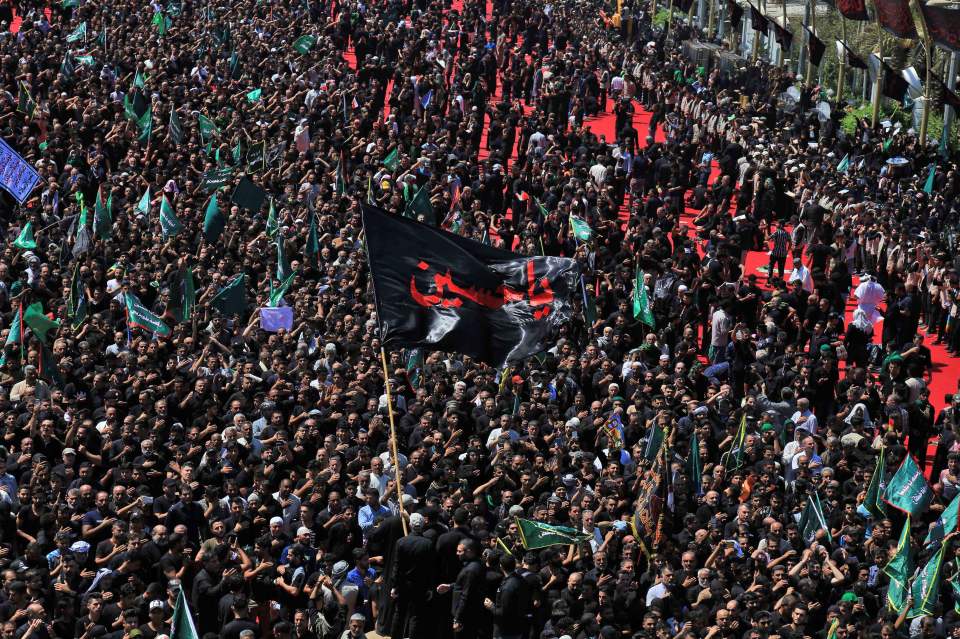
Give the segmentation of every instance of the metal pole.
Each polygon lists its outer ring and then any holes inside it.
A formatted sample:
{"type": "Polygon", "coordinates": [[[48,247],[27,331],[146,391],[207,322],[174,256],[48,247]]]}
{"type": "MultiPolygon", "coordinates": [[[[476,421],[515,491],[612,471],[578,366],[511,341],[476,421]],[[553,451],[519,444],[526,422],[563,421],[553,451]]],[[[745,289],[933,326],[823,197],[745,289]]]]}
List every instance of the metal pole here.
{"type": "MultiPolygon", "coordinates": [[[[786,0],[781,0],[782,22],[784,29],[788,29],[788,25],[787,8],[786,0]]],[[[781,49],[781,53],[780,66],[785,66],[787,58],[790,52],[781,49]]]]}
{"type": "MultiPolygon", "coordinates": [[[[950,61],[945,84],[947,88],[953,91],[956,86],[956,80],[958,72],[958,66],[960,66],[960,54],[953,52],[950,56],[950,61]]],[[[951,106],[945,105],[944,111],[943,140],[941,144],[944,148],[948,148],[950,136],[950,132],[956,115],[955,111],[951,106]]]]}
{"type": "MultiPolygon", "coordinates": [[[[872,97],[872,110],[871,123],[872,127],[876,127],[879,120],[880,98],[880,84],[882,76],[881,70],[884,68],[881,66],[876,75],[873,88],[872,97]]],[[[876,22],[877,30],[877,41],[875,54],[881,62],[883,61],[882,50],[882,29],[878,17],[876,22]]],[[[878,15],[875,8],[874,15],[878,15]]]]}
{"type": "MultiPolygon", "coordinates": [[[[842,99],[844,86],[845,58],[845,50],[843,55],[838,55],[838,74],[836,94],[836,103],[839,108],[842,103],[842,99]]],[[[846,30],[845,19],[840,13],[841,35],[841,39],[845,47],[846,45],[846,30]]]]}
{"type": "Polygon", "coordinates": [[[384,379],[387,399],[390,428],[390,439],[391,453],[393,461],[396,487],[399,512],[403,530],[405,537],[408,533],[407,526],[402,500],[403,490],[400,473],[394,415],[392,407],[392,402],[386,354],[385,349],[381,346],[381,356],[385,380],[384,379]]]}
{"type": "Polygon", "coordinates": [[[697,21],[698,27],[702,30],[706,29],[707,21],[707,7],[706,0],[698,0],[697,7],[697,21]]]}
{"type": "Polygon", "coordinates": [[[709,2],[708,22],[707,29],[707,40],[713,40],[715,22],[716,16],[716,6],[717,0],[708,0],[709,2]]]}
{"type": "MultiPolygon", "coordinates": [[[[816,36],[816,7],[815,0],[810,0],[810,33],[816,36]]],[[[808,55],[806,70],[806,82],[807,86],[813,86],[813,70],[812,57],[808,55]]]]}
{"type": "Polygon", "coordinates": [[[919,144],[922,150],[926,145],[926,138],[929,121],[930,105],[930,89],[932,77],[933,55],[933,40],[926,38],[924,44],[926,59],[926,68],[924,90],[924,103],[919,135],[919,144]]]}
{"type": "MultiPolygon", "coordinates": [[[[798,55],[796,71],[797,75],[802,75],[806,66],[807,48],[802,45],[799,50],[798,55]]],[[[809,3],[804,4],[804,13],[803,24],[809,27],[809,3]]]]}
{"type": "Polygon", "coordinates": [[[668,20],[666,28],[666,34],[669,35],[671,29],[674,12],[674,0],[670,0],[669,5],[669,11],[668,20]]]}

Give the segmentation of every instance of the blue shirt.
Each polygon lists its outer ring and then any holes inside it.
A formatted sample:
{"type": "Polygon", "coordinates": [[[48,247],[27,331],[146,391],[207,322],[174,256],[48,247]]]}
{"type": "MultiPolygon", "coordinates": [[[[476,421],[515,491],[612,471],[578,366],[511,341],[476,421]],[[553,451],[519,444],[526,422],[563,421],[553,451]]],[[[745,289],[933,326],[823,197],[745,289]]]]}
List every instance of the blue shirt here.
{"type": "Polygon", "coordinates": [[[358,512],[358,523],[365,537],[372,529],[376,515],[390,516],[391,511],[379,503],[376,511],[368,505],[363,506],[358,512]]]}

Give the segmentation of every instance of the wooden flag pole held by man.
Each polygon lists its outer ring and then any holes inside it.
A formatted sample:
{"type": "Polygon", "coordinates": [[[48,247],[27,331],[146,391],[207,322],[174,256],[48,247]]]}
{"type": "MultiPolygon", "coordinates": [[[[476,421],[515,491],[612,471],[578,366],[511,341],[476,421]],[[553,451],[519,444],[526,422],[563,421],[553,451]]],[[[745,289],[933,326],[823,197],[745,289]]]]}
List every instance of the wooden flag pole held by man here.
{"type": "Polygon", "coordinates": [[[402,499],[403,493],[399,466],[397,440],[395,426],[394,414],[392,408],[392,401],[388,369],[385,348],[381,347],[381,358],[383,367],[390,429],[390,448],[393,462],[397,494],[398,504],[404,536],[408,535],[408,529],[404,511],[402,499]]]}

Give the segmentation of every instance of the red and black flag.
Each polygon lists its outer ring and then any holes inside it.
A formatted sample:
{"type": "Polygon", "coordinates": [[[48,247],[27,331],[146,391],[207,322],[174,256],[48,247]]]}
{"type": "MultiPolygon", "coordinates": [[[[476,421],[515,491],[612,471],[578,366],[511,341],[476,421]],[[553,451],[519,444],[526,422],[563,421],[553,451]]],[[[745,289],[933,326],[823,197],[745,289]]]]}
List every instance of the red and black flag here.
{"type": "Polygon", "coordinates": [[[734,31],[737,31],[740,27],[744,12],[740,4],[735,0],[727,0],[728,13],[730,17],[731,26],[734,31]]]}
{"type": "Polygon", "coordinates": [[[574,260],[550,256],[524,257],[386,212],[374,206],[363,206],[363,221],[369,265],[373,282],[382,341],[385,346],[420,348],[458,352],[497,367],[541,352],[550,336],[572,316],[572,301],[578,292],[579,268],[574,260]]]}
{"type": "Polygon", "coordinates": [[[912,39],[919,36],[910,10],[909,0],[874,0],[879,22],[883,28],[896,37],[903,39],[912,39]]]}
{"type": "Polygon", "coordinates": [[[929,34],[935,43],[956,53],[960,53],[960,9],[950,8],[946,6],[925,4],[919,4],[929,34]]]}
{"type": "Polygon", "coordinates": [[[837,0],[836,5],[838,10],[842,16],[850,20],[863,21],[869,21],[869,16],[867,12],[865,0],[837,0]]]}
{"type": "Polygon", "coordinates": [[[819,67],[825,52],[825,43],[817,37],[808,27],[804,26],[807,38],[807,48],[811,63],[815,66],[819,67]]]}
{"type": "Polygon", "coordinates": [[[753,30],[759,32],[761,36],[766,36],[768,31],[768,19],[754,6],[750,3],[751,26],[753,30]]]}

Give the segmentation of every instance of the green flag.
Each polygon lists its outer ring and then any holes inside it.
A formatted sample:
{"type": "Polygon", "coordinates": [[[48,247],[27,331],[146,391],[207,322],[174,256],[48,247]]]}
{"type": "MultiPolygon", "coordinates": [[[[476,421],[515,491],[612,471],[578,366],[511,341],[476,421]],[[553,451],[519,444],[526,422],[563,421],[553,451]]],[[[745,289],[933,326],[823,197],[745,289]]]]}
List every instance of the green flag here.
{"type": "Polygon", "coordinates": [[[935,176],[937,167],[934,163],[930,168],[926,181],[923,188],[923,191],[928,194],[933,194],[935,176]]]}
{"type": "Polygon", "coordinates": [[[202,139],[205,143],[213,137],[219,137],[220,131],[213,121],[202,114],[198,114],[198,125],[202,139]]]}
{"type": "Polygon", "coordinates": [[[864,503],[864,508],[876,519],[880,519],[886,516],[886,513],[882,498],[885,486],[885,447],[881,447],[873,473],[870,482],[868,486],[864,503]]]}
{"type": "Polygon", "coordinates": [[[942,544],[913,580],[910,590],[913,598],[913,603],[907,614],[907,618],[914,618],[927,615],[934,615],[938,601],[942,576],[943,554],[945,549],[949,548],[950,544],[942,544]]]}
{"type": "Polygon", "coordinates": [[[342,155],[335,168],[335,189],[337,194],[341,195],[345,193],[347,186],[342,164],[343,162],[342,155]]]}
{"type": "Polygon", "coordinates": [[[882,148],[883,152],[884,152],[888,151],[891,145],[892,145],[893,139],[892,137],[886,139],[883,143],[882,148]]]}
{"type": "Polygon", "coordinates": [[[72,57],[69,51],[65,53],[60,69],[61,75],[68,81],[73,79],[75,72],[75,65],[72,57]]]}
{"type": "Polygon", "coordinates": [[[79,6],[79,0],[62,0],[61,5],[63,9],[75,8],[79,6]]]}
{"type": "Polygon", "coordinates": [[[22,80],[19,84],[19,90],[17,110],[27,115],[32,118],[36,110],[36,104],[22,80]]]}
{"type": "Polygon", "coordinates": [[[147,144],[152,134],[152,106],[143,115],[138,121],[138,125],[141,129],[141,133],[138,139],[142,143],[147,144]]]}
{"type": "Polygon", "coordinates": [[[170,635],[171,639],[199,639],[199,635],[195,627],[194,623],[183,588],[179,588],[172,618],[172,627],[170,635]]]}
{"type": "Polygon", "coordinates": [[[245,290],[245,276],[242,273],[234,278],[209,301],[210,306],[218,310],[224,315],[228,316],[243,313],[246,307],[245,290]]]}
{"type": "Polygon", "coordinates": [[[163,195],[160,209],[160,221],[162,233],[164,239],[175,236],[183,230],[183,227],[176,215],[173,207],[165,195],[163,195]]]}
{"type": "Polygon", "coordinates": [[[837,164],[837,171],[844,173],[846,173],[849,168],[850,163],[848,154],[837,164]]]}
{"type": "Polygon", "coordinates": [[[181,144],[183,137],[183,129],[178,116],[174,107],[171,107],[168,126],[169,136],[173,144],[177,145],[181,144]]]}
{"type": "Polygon", "coordinates": [[[239,165],[241,161],[242,155],[241,143],[238,141],[236,145],[231,152],[232,160],[234,165],[239,165]]]}
{"type": "Polygon", "coordinates": [[[390,172],[394,172],[399,164],[399,147],[395,147],[395,148],[391,150],[383,160],[383,164],[390,172]]]}
{"type": "Polygon", "coordinates": [[[137,68],[133,81],[133,87],[141,89],[145,89],[146,80],[144,75],[137,68]]]}
{"type": "Polygon", "coordinates": [[[838,634],[837,631],[839,627],[840,623],[839,617],[835,617],[831,623],[828,629],[826,639],[837,639],[838,634]]]}
{"type": "Polygon", "coordinates": [[[575,238],[580,241],[587,242],[592,238],[592,230],[587,222],[576,216],[571,213],[569,217],[570,226],[575,238]]]}
{"type": "Polygon", "coordinates": [[[188,322],[191,320],[193,308],[196,303],[195,285],[192,270],[189,266],[184,272],[180,284],[180,306],[177,319],[181,322],[188,322]]]}
{"type": "Polygon", "coordinates": [[[83,65],[88,66],[94,66],[96,63],[95,58],[91,55],[77,55],[76,58],[77,62],[83,65]]]}
{"type": "Polygon", "coordinates": [[[49,319],[44,313],[43,306],[40,302],[35,302],[24,309],[23,316],[23,323],[27,325],[35,336],[42,342],[46,343],[48,334],[51,330],[55,332],[60,328],[60,322],[49,319]]]}
{"type": "Polygon", "coordinates": [[[6,363],[6,347],[15,344],[20,344],[21,353],[19,358],[23,359],[23,333],[22,328],[23,322],[22,318],[23,314],[23,307],[21,302],[17,310],[14,314],[9,329],[7,338],[4,344],[3,354],[0,358],[0,365],[6,363]]]}
{"type": "Polygon", "coordinates": [[[633,316],[652,329],[655,328],[655,320],[650,305],[646,288],[644,284],[644,274],[637,268],[633,293],[633,316]]]}
{"type": "Polygon", "coordinates": [[[419,188],[411,201],[406,207],[404,212],[404,216],[418,221],[421,217],[424,223],[436,226],[436,221],[432,204],[430,200],[429,188],[425,185],[419,188]]]}
{"type": "Polygon", "coordinates": [[[304,256],[306,261],[313,265],[318,263],[320,248],[318,237],[318,232],[316,220],[316,215],[310,212],[310,223],[308,231],[308,235],[306,245],[304,249],[304,256]]]}
{"type": "Polygon", "coordinates": [[[951,501],[941,514],[928,533],[924,541],[925,546],[926,545],[941,541],[952,532],[957,529],[958,519],[958,511],[960,511],[960,492],[951,501]]]}
{"type": "Polygon", "coordinates": [[[218,204],[216,192],[211,195],[206,208],[203,224],[203,234],[208,243],[215,244],[221,236],[226,224],[226,219],[220,210],[218,204]]]}
{"type": "Polygon", "coordinates": [[[722,463],[727,470],[738,469],[743,465],[743,460],[746,444],[746,411],[742,416],[736,433],[733,438],[730,445],[730,449],[721,456],[722,463]]]}
{"type": "MultiPolygon", "coordinates": [[[[240,78],[240,59],[238,54],[234,50],[231,54],[229,66],[230,74],[230,78],[235,80],[240,78]]],[[[256,98],[259,99],[259,94],[256,98]]],[[[249,93],[248,98],[249,100],[249,93]]]]}
{"type": "Polygon", "coordinates": [[[828,539],[832,541],[832,536],[824,516],[818,493],[815,490],[808,495],[806,505],[801,514],[799,525],[800,532],[805,541],[809,544],[815,541],[817,532],[821,529],[825,531],[828,539]]]}
{"type": "Polygon", "coordinates": [[[932,498],[932,491],[912,455],[908,453],[899,468],[887,484],[884,497],[885,501],[896,508],[914,517],[925,512],[932,498]]]}
{"type": "Polygon", "coordinates": [[[702,463],[700,455],[698,438],[695,428],[690,441],[690,448],[686,463],[686,473],[694,490],[695,494],[699,496],[703,494],[702,483],[702,463]]]}
{"type": "Polygon", "coordinates": [[[955,561],[954,570],[954,575],[950,582],[951,590],[954,600],[954,611],[960,616],[960,561],[955,561]]]}
{"type": "Polygon", "coordinates": [[[644,453],[644,458],[648,461],[654,461],[659,453],[664,443],[665,433],[663,429],[654,421],[648,436],[644,453]]]}
{"type": "Polygon", "coordinates": [[[317,39],[315,36],[309,34],[301,36],[295,40],[292,46],[296,51],[302,55],[306,55],[316,43],[317,39]]]}
{"type": "Polygon", "coordinates": [[[261,87],[256,89],[252,90],[246,94],[246,99],[251,103],[257,102],[261,99],[262,91],[261,87]]]}
{"type": "Polygon", "coordinates": [[[112,219],[109,211],[104,205],[102,201],[102,196],[101,189],[98,187],[95,203],[94,212],[93,229],[95,236],[102,240],[106,240],[111,237],[112,225],[112,219]]]}
{"type": "Polygon", "coordinates": [[[155,314],[143,305],[136,296],[129,292],[124,294],[127,316],[128,326],[142,329],[161,336],[168,336],[172,330],[155,314]]]}
{"type": "Polygon", "coordinates": [[[66,38],[67,43],[73,43],[79,40],[85,40],[87,33],[87,24],[85,21],[78,25],[66,38]]]}
{"type": "Polygon", "coordinates": [[[140,212],[145,216],[149,216],[150,210],[150,205],[151,197],[150,190],[149,185],[140,200],[136,208],[136,210],[140,212]]]}
{"type": "Polygon", "coordinates": [[[282,282],[288,278],[292,272],[291,267],[285,253],[285,243],[283,237],[278,237],[276,242],[277,252],[277,261],[276,278],[282,282]]]}
{"type": "Polygon", "coordinates": [[[580,241],[587,242],[592,238],[593,232],[588,223],[584,220],[570,213],[569,219],[570,227],[576,239],[580,241]]]}
{"type": "Polygon", "coordinates": [[[271,279],[271,288],[268,305],[269,307],[274,308],[278,307],[284,296],[294,280],[296,273],[291,273],[287,279],[281,283],[281,284],[277,289],[273,289],[271,279]]]}
{"type": "Polygon", "coordinates": [[[883,570],[890,580],[887,595],[888,604],[891,609],[897,612],[901,611],[906,601],[908,590],[908,582],[914,571],[913,561],[911,556],[910,539],[910,517],[907,515],[899,540],[895,555],[886,565],[883,570]]]}
{"type": "Polygon", "coordinates": [[[270,239],[275,239],[279,230],[279,224],[273,198],[271,196],[268,215],[266,223],[266,234],[270,239]]]}
{"type": "Polygon", "coordinates": [[[73,328],[77,328],[83,324],[88,312],[88,308],[86,295],[83,283],[79,276],[79,263],[75,265],[71,281],[70,290],[67,302],[67,313],[73,328]]]}
{"type": "Polygon", "coordinates": [[[172,19],[169,17],[164,15],[162,11],[156,11],[151,22],[151,23],[156,29],[159,36],[164,36],[172,25],[172,19]]]}
{"type": "Polygon", "coordinates": [[[14,240],[13,245],[17,248],[24,250],[33,250],[37,248],[37,244],[33,236],[32,223],[28,221],[21,230],[17,238],[14,240]]]}
{"type": "Polygon", "coordinates": [[[568,527],[549,524],[532,520],[517,518],[516,522],[518,526],[522,543],[525,549],[537,549],[555,545],[573,545],[591,539],[593,536],[568,527]]]}

